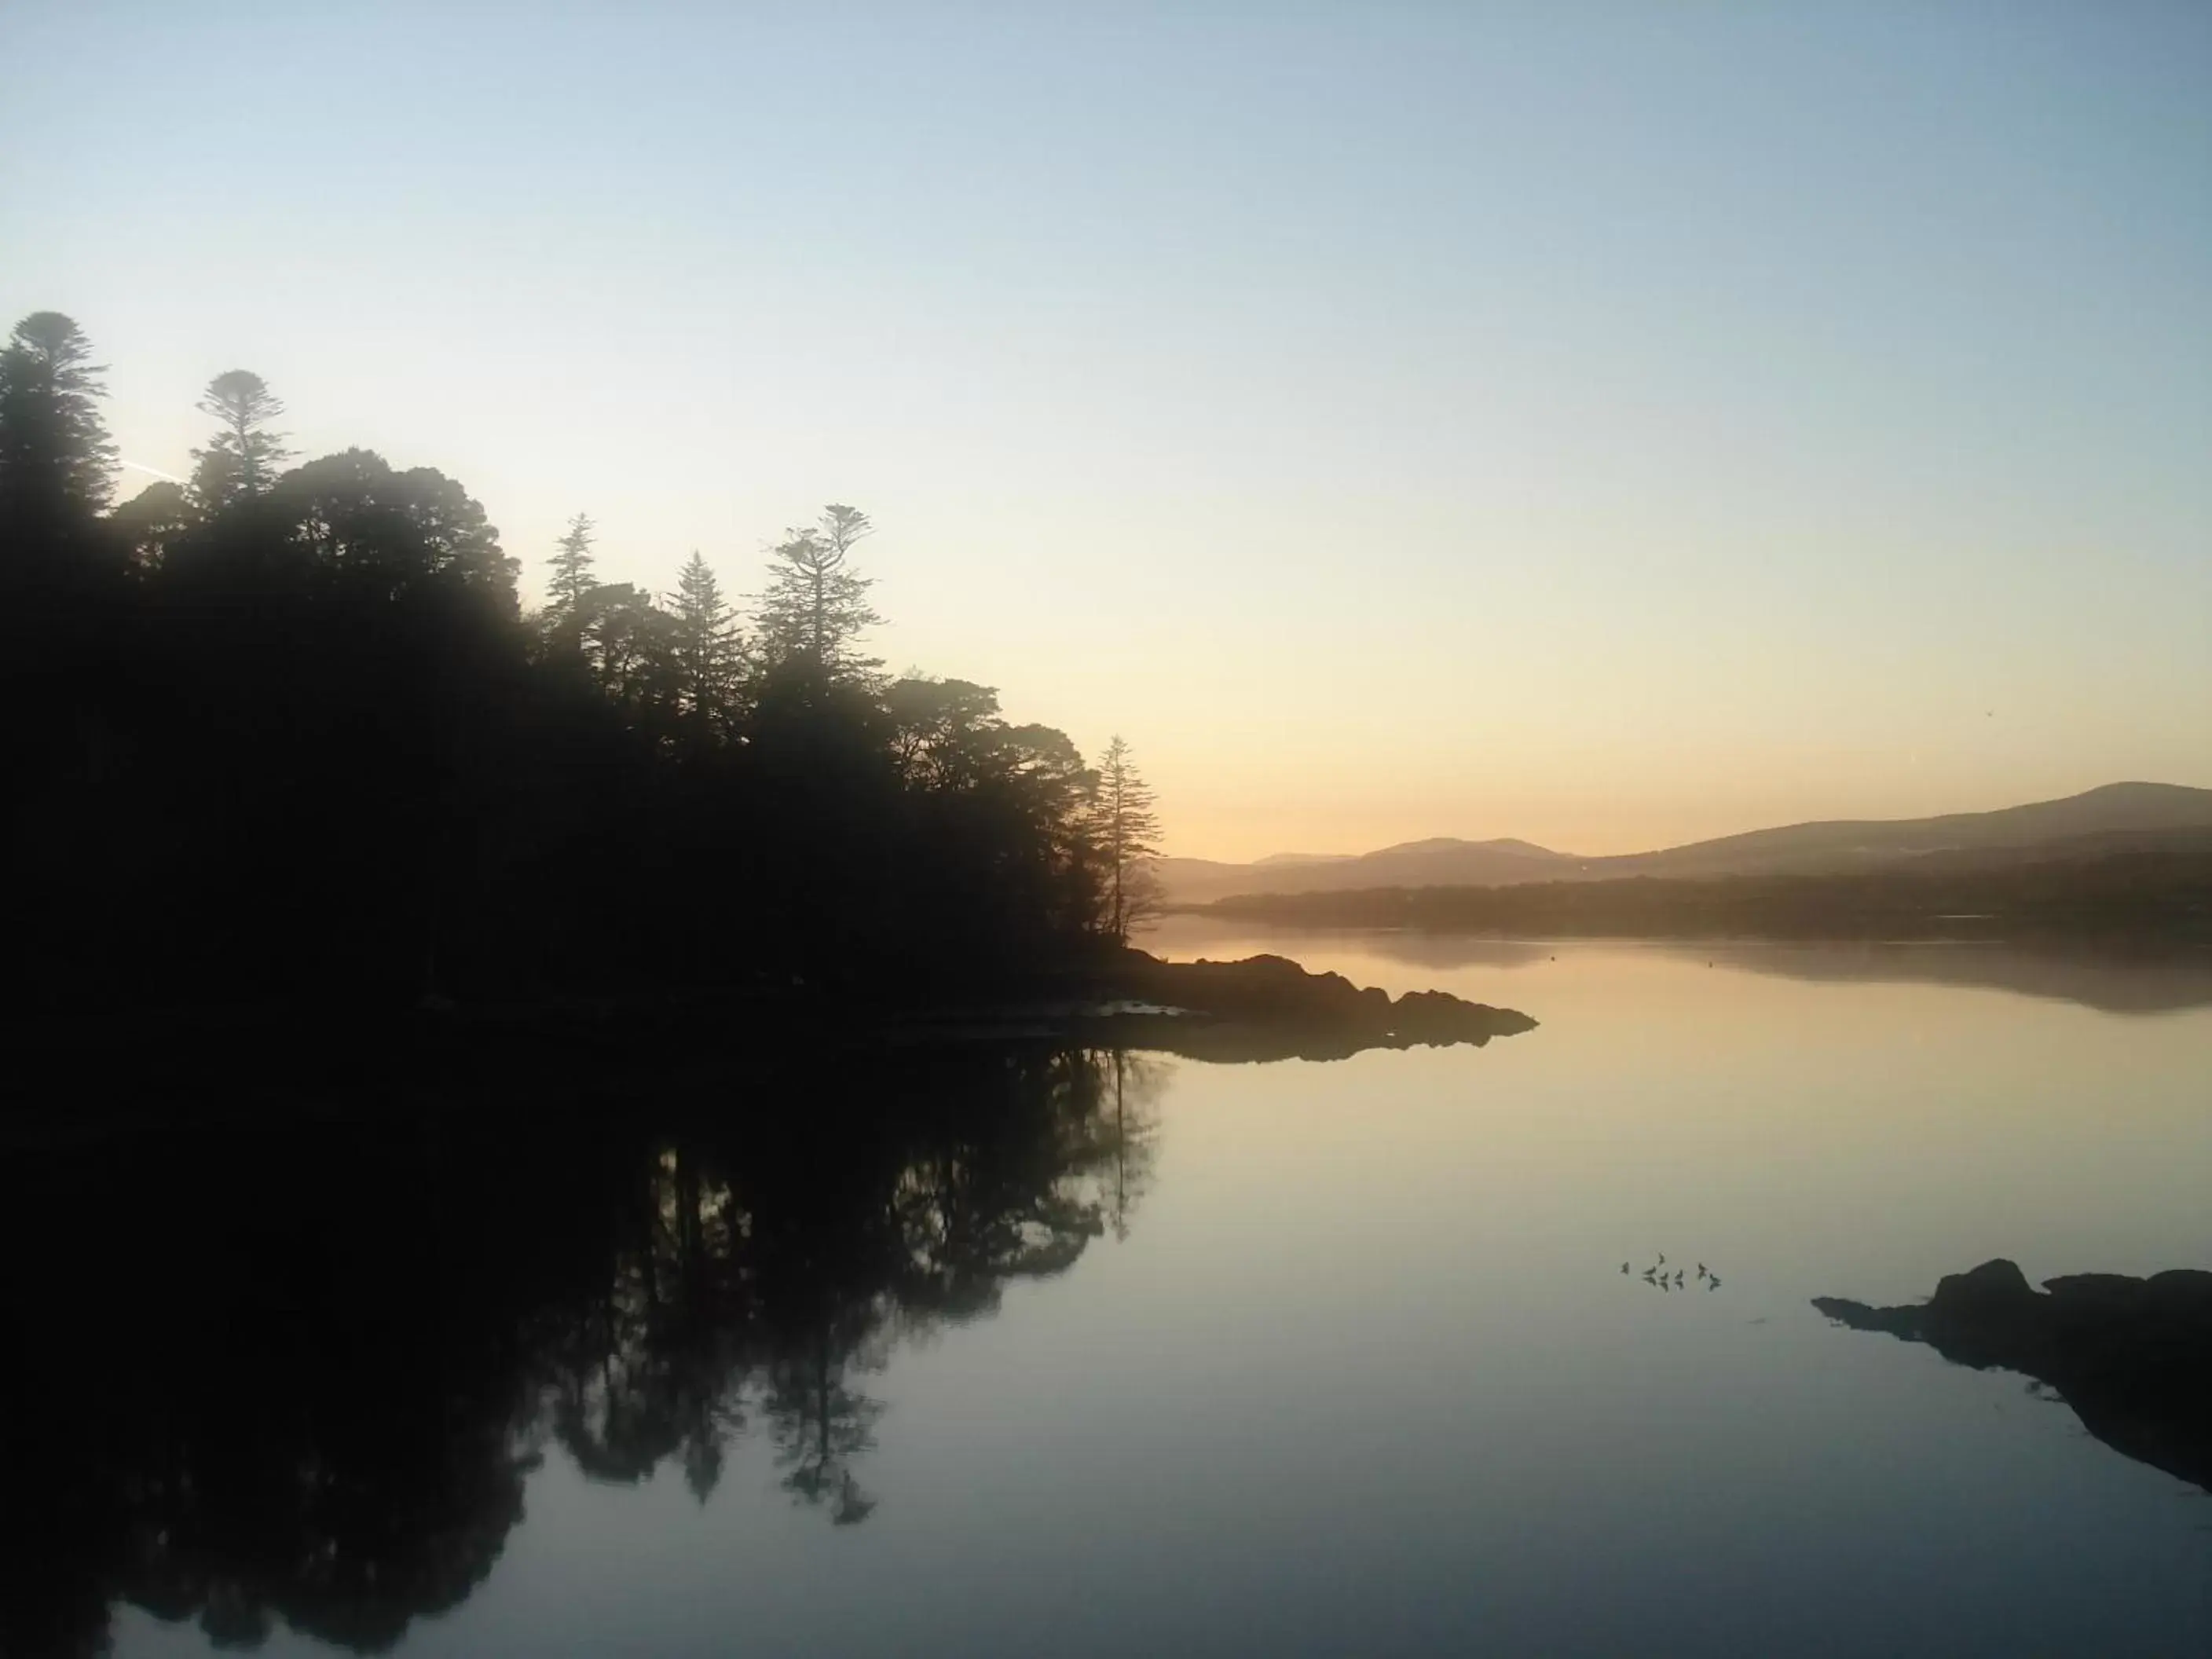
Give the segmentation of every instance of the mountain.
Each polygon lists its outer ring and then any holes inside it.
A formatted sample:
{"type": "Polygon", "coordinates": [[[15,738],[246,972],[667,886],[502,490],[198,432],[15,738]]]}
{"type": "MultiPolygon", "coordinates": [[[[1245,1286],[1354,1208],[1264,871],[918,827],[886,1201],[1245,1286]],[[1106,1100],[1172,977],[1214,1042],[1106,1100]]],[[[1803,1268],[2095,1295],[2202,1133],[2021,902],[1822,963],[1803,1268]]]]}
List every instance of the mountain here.
{"type": "Polygon", "coordinates": [[[1197,904],[1234,895],[1358,890],[1369,888],[1459,885],[1498,886],[1541,881],[1828,873],[1872,868],[1932,853],[1992,851],[2093,836],[2212,827],[2212,789],[2123,781],[2067,798],[1988,811],[1915,819],[1825,821],[1761,830],[1661,850],[1624,855],[1577,857],[1510,838],[1476,842],[1440,838],[1407,842],[1358,856],[1239,864],[1173,858],[1159,860],[1158,870],[1170,903],[1197,904]]]}
{"type": "Polygon", "coordinates": [[[1519,841],[1470,842],[1436,838],[1395,846],[1361,855],[1286,861],[1278,859],[1244,865],[1184,858],[1161,859],[1155,866],[1170,903],[1193,904],[1244,893],[1328,891],[1387,885],[1501,884],[1570,877],[1578,860],[1519,841]]]}
{"type": "Polygon", "coordinates": [[[1924,854],[2023,848],[2087,836],[2212,827],[2212,790],[2153,783],[2127,782],[2107,785],[2072,797],[1989,811],[1911,820],[1820,822],[1756,831],[1649,854],[1583,861],[1593,874],[1680,876],[1821,872],[1865,867],[1924,854]]]}

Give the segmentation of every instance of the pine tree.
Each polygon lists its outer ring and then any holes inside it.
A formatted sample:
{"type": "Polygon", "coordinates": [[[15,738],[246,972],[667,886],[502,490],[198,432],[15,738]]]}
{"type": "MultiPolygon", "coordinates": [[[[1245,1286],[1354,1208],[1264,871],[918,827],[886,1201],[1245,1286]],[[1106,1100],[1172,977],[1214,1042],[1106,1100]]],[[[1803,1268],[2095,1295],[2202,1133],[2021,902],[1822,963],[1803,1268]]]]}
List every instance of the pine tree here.
{"type": "Polygon", "coordinates": [[[1116,733],[1101,759],[1087,822],[1090,842],[1102,869],[1101,923],[1110,939],[1125,945],[1133,926],[1159,911],[1160,890],[1150,862],[1158,856],[1160,830],[1153,794],[1131,762],[1129,744],[1116,733]]]}
{"type": "Polygon", "coordinates": [[[859,635],[884,620],[866,600],[874,579],[860,575],[848,562],[852,547],[875,528],[866,514],[839,503],[824,508],[816,526],[792,529],[772,553],[780,562],[760,603],[757,630],[769,657],[775,663],[804,665],[824,679],[848,678],[881,665],[878,660],[859,656],[854,648],[859,635]]]}
{"type": "Polygon", "coordinates": [[[738,702],[744,666],[739,632],[713,571],[696,550],[680,572],[677,591],[668,599],[673,617],[674,650],[679,679],[679,710],[701,740],[708,740],[726,732],[738,702]]]}
{"type": "Polygon", "coordinates": [[[106,369],[90,362],[90,344],[74,320],[59,313],[41,311],[18,322],[0,356],[0,512],[12,526],[53,530],[75,520],[88,521],[106,508],[117,469],[117,451],[100,415],[106,369]]]}
{"type": "Polygon", "coordinates": [[[556,550],[550,561],[552,574],[548,583],[548,613],[558,624],[573,625],[585,599],[598,584],[592,574],[594,536],[592,522],[586,514],[579,513],[571,520],[568,530],[556,542],[556,550]]]}
{"type": "Polygon", "coordinates": [[[284,406],[257,374],[236,368],[215,377],[209,384],[197,408],[220,422],[220,430],[206,447],[192,452],[196,463],[191,489],[203,511],[214,514],[239,501],[261,495],[270,488],[292,453],[283,442],[284,434],[267,429],[269,422],[283,414],[284,406]]]}

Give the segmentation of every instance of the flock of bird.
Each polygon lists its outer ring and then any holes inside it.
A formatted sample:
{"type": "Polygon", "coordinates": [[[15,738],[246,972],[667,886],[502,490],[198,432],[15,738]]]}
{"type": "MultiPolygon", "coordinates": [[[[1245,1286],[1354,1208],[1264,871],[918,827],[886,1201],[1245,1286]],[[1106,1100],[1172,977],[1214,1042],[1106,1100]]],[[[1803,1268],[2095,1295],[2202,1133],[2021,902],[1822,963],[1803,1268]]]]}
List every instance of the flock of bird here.
{"type": "MultiPolygon", "coordinates": [[[[1670,1273],[1666,1271],[1667,1258],[1662,1251],[1654,1265],[1645,1269],[1641,1276],[1646,1283],[1654,1285],[1663,1291],[1686,1288],[1686,1270],[1677,1267],[1670,1273]]],[[[1705,1263],[1696,1263],[1696,1278],[1710,1291],[1720,1288],[1720,1276],[1708,1269],[1705,1263]]],[[[1623,1276],[1632,1275],[1632,1264],[1624,1261],[1619,1270],[1623,1276]]]]}

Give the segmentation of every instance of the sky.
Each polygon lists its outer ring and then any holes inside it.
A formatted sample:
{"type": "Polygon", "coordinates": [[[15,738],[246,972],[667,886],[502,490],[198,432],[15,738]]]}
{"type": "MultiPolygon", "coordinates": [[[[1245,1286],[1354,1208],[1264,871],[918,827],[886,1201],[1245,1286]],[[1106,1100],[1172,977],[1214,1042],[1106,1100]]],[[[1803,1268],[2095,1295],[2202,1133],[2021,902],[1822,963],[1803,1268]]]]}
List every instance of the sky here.
{"type": "Polygon", "coordinates": [[[37,308],[73,314],[110,366],[110,425],[131,462],[181,474],[208,424],[191,405],[210,376],[244,366],[270,381],[302,453],[359,445],[454,475],[486,506],[532,598],[566,518],[595,518],[604,577],[665,589],[694,548],[739,592],[759,586],[764,549],[832,500],[866,509],[886,662],[995,685],[1011,717],[1060,726],[1090,754],[1121,732],[1159,795],[1170,852],[1212,857],[1356,851],[1426,836],[1518,836],[1572,852],[1626,852],[1777,823],[1989,808],[2134,778],[2212,786],[2212,8],[2200,3],[1363,4],[440,5],[14,0],[0,7],[0,325],[37,308]]]}

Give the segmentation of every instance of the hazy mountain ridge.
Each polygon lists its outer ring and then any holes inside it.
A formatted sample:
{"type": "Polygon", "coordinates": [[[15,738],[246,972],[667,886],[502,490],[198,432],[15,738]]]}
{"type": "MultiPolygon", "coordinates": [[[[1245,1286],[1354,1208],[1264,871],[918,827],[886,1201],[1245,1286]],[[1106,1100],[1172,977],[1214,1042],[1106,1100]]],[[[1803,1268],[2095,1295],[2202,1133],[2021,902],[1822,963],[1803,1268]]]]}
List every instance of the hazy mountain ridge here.
{"type": "Polygon", "coordinates": [[[2057,799],[1989,811],[1912,819],[1819,821],[1761,830],[1644,853],[1582,858],[1509,837],[1476,842],[1437,837],[1403,843],[1358,855],[1237,864],[1192,859],[1164,858],[1157,867],[1170,902],[1194,905],[1227,896],[1436,886],[1506,886],[1534,882],[1775,874],[1820,874],[1869,868],[1928,854],[2014,849],[2094,836],[2212,827],[2212,789],[2149,782],[2119,782],[2057,799]]]}
{"type": "Polygon", "coordinates": [[[1817,871],[1797,867],[1746,872],[1627,876],[1487,885],[1434,885],[1226,896],[1200,914],[1268,925],[1492,934],[1506,939],[1583,937],[1984,942],[2093,941],[2194,952],[2212,945],[2212,826],[2107,831],[2024,845],[1959,846],[1817,871]]]}

